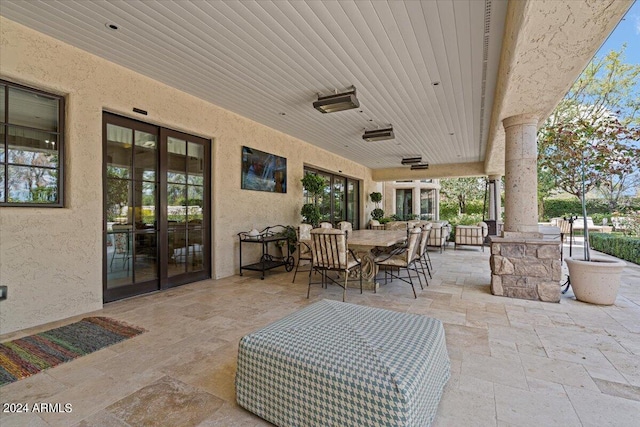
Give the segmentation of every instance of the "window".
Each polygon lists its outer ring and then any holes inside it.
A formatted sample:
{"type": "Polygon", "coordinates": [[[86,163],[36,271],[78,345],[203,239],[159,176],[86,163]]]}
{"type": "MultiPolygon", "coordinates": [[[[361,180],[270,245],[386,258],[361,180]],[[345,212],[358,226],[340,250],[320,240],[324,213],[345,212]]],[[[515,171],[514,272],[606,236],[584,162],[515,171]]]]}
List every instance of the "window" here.
{"type": "Polygon", "coordinates": [[[316,174],[322,177],[326,183],[323,192],[314,201],[304,190],[304,203],[314,203],[320,208],[321,214],[321,221],[331,222],[335,225],[341,221],[346,221],[351,222],[354,229],[359,229],[359,181],[353,179],[320,171],[305,167],[304,174],[316,174]]]}
{"type": "Polygon", "coordinates": [[[413,189],[396,189],[396,216],[400,218],[400,220],[409,220],[413,219],[413,189]]]}
{"type": "Polygon", "coordinates": [[[63,207],[63,148],[64,144],[63,129],[64,101],[62,97],[49,94],[33,89],[0,80],[0,206],[28,206],[63,207]]]}
{"type": "Polygon", "coordinates": [[[435,197],[436,193],[434,189],[420,189],[420,209],[421,207],[420,218],[422,220],[435,220],[435,197]]]}

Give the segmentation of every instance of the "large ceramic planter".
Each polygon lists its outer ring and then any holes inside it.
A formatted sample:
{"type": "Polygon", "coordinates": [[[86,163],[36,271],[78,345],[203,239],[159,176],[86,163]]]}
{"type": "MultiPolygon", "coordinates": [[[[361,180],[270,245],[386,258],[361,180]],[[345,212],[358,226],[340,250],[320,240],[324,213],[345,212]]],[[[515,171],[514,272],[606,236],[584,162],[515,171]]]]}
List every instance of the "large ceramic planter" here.
{"type": "Polygon", "coordinates": [[[585,261],[581,259],[569,258],[565,258],[568,267],[571,286],[575,295],[578,300],[585,302],[602,305],[611,305],[615,302],[620,284],[622,271],[626,265],[624,261],[599,258],[592,258],[591,261],[585,261]]]}

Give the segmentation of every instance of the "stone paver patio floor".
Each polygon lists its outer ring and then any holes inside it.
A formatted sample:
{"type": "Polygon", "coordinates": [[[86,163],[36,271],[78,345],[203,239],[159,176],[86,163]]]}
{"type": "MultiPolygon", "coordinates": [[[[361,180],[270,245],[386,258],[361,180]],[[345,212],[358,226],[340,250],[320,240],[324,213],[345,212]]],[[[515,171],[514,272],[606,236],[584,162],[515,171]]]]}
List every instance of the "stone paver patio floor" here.
{"type": "MultiPolygon", "coordinates": [[[[640,418],[640,266],[631,264],[624,270],[622,287],[615,305],[605,308],[576,301],[570,290],[558,304],[504,298],[490,295],[489,251],[476,248],[453,250],[452,246],[443,253],[431,253],[436,272],[429,286],[414,299],[410,286],[398,281],[382,287],[377,294],[348,289],[348,302],[437,317],[444,322],[449,353],[452,363],[452,375],[441,400],[435,426],[637,426],[640,418]]],[[[271,273],[263,282],[254,273],[217,280],[209,280],[150,295],[109,304],[94,314],[108,316],[146,328],[148,333],[1,388],[0,401],[30,403],[72,403],[71,413],[43,413],[13,414],[0,413],[0,424],[4,426],[111,426],[146,425],[257,426],[270,425],[235,405],[234,380],[238,339],[245,334],[322,298],[341,299],[341,288],[313,286],[310,300],[306,300],[306,273],[299,274],[295,284],[291,284],[292,273],[271,273]]],[[[75,318],[3,336],[3,341],[71,322],[75,318]]],[[[574,256],[581,251],[574,245],[574,256]]]]}

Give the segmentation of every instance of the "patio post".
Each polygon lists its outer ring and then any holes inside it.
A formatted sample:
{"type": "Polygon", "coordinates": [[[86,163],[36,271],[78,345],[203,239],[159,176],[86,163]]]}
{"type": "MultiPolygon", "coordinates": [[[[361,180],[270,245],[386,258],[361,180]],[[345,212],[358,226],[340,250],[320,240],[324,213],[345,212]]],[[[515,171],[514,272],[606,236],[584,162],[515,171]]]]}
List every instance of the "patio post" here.
{"type": "Polygon", "coordinates": [[[504,119],[503,123],[505,130],[505,208],[504,237],[530,235],[537,238],[539,234],[538,225],[537,186],[537,132],[538,116],[530,114],[522,114],[504,119]]]}
{"type": "Polygon", "coordinates": [[[501,192],[501,175],[488,175],[489,182],[488,193],[489,198],[488,202],[488,217],[489,235],[495,236],[496,235],[501,235],[501,228],[499,225],[501,221],[501,200],[500,196],[501,192]]]}

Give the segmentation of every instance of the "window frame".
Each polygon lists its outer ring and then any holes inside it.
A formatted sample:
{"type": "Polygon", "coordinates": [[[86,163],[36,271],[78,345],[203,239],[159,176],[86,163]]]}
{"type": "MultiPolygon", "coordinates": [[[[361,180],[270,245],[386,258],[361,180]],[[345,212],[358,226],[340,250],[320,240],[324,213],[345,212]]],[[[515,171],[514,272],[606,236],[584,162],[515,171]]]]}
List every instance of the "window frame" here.
{"type": "Polygon", "coordinates": [[[0,140],[0,145],[4,148],[5,156],[4,161],[0,162],[4,167],[4,184],[5,200],[0,202],[0,207],[25,207],[56,208],[64,208],[65,196],[64,190],[65,172],[65,97],[31,87],[18,84],[4,79],[0,79],[0,86],[5,87],[4,106],[4,117],[0,117],[0,124],[5,130],[4,135],[0,140]],[[13,164],[9,162],[8,143],[9,127],[21,129],[28,129],[41,132],[56,134],[58,138],[58,166],[55,168],[46,168],[56,171],[58,175],[57,180],[57,201],[44,203],[24,202],[9,202],[8,166],[13,164]],[[57,100],[58,104],[58,130],[54,132],[26,126],[12,124],[8,122],[9,112],[9,88],[15,88],[49,98],[57,100]]]}

